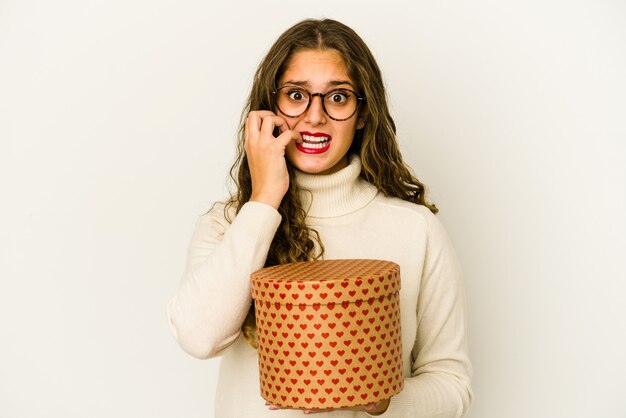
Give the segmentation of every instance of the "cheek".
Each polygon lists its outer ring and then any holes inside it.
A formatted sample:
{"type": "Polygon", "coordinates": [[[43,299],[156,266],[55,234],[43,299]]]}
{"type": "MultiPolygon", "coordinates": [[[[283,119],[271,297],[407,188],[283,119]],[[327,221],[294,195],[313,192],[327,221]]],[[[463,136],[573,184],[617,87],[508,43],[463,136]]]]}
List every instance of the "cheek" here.
{"type": "Polygon", "coordinates": [[[296,128],[301,119],[302,118],[288,118],[283,116],[283,118],[287,123],[288,126],[290,130],[296,130],[296,128]]]}
{"type": "Polygon", "coordinates": [[[350,124],[349,126],[345,126],[343,130],[342,131],[342,135],[345,139],[347,141],[352,142],[356,133],[357,126],[354,124],[350,124]]]}
{"type": "Polygon", "coordinates": [[[287,145],[285,148],[285,154],[288,156],[295,154],[297,150],[296,145],[296,141],[292,139],[287,145]]]}
{"type": "Polygon", "coordinates": [[[287,123],[288,129],[293,130],[294,130],[303,117],[301,116],[297,118],[293,118],[287,117],[283,114],[276,108],[274,110],[274,114],[279,117],[283,119],[287,123]]]}

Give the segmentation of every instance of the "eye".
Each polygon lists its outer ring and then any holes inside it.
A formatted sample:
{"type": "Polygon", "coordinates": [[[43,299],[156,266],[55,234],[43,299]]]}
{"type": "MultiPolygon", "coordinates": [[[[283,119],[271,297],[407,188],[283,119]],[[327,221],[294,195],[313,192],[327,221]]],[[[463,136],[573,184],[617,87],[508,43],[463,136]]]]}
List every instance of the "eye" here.
{"type": "Polygon", "coordinates": [[[342,104],[348,101],[350,94],[348,91],[342,90],[331,91],[327,96],[327,100],[332,104],[342,104]]]}
{"type": "Polygon", "coordinates": [[[305,91],[300,89],[291,89],[286,92],[286,93],[290,100],[295,101],[306,101],[307,99],[307,95],[305,91]]]}

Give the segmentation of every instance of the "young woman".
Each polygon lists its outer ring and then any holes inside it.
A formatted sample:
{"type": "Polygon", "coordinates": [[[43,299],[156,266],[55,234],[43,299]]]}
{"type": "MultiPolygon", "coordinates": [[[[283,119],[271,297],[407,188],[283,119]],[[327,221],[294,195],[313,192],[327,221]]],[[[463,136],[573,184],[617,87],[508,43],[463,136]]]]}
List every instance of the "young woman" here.
{"type": "Polygon", "coordinates": [[[435,214],[438,209],[425,200],[425,189],[402,160],[395,137],[395,125],[389,113],[380,71],[368,47],[352,29],[334,20],[305,20],[288,29],[274,44],[256,72],[240,134],[238,157],[232,172],[238,190],[225,204],[217,204],[200,219],[190,244],[186,268],[178,291],[167,308],[172,333],[186,352],[201,359],[222,356],[216,400],[216,417],[293,417],[316,411],[334,417],[461,417],[467,412],[473,396],[470,387],[471,366],[468,356],[464,297],[460,270],[453,248],[435,214]],[[250,293],[250,273],[263,267],[296,261],[345,258],[366,258],[392,260],[400,265],[402,285],[400,303],[405,386],[402,392],[382,402],[350,408],[319,411],[290,410],[267,404],[260,396],[253,306],[250,293]]]}

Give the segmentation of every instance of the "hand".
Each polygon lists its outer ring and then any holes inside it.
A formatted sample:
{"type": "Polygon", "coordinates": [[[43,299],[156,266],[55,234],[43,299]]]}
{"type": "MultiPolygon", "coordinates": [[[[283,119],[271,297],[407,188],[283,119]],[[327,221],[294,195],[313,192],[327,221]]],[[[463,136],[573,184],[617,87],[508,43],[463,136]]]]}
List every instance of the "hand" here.
{"type": "MultiPolygon", "coordinates": [[[[371,415],[380,415],[386,411],[390,403],[390,399],[387,399],[373,403],[370,403],[353,407],[333,408],[323,409],[302,409],[304,414],[312,414],[317,413],[330,412],[337,409],[353,411],[367,412],[371,415]]],[[[269,406],[269,410],[288,409],[298,409],[296,408],[288,408],[266,402],[266,406],[269,406]]]]}
{"type": "Polygon", "coordinates": [[[253,111],[248,114],[245,125],[244,147],[248,161],[252,183],[252,192],[250,200],[268,204],[277,209],[289,187],[289,177],[285,157],[285,149],[290,142],[295,139],[300,139],[300,133],[290,130],[286,120],[270,111],[253,111]],[[274,137],[273,133],[276,127],[281,131],[279,137],[274,137]]]}

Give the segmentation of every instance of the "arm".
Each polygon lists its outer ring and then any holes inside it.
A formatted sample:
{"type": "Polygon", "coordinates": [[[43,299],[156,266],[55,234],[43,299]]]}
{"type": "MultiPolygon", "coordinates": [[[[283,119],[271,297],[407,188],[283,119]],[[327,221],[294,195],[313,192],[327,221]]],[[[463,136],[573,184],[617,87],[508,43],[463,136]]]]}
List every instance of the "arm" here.
{"type": "Polygon", "coordinates": [[[277,210],[289,186],[289,177],[285,157],[285,148],[292,140],[300,138],[300,134],[290,129],[285,120],[268,111],[251,111],[246,119],[244,146],[252,183],[252,193],[249,201],[245,203],[231,225],[223,217],[223,206],[215,206],[207,215],[203,216],[192,239],[187,258],[187,266],[177,293],[168,306],[169,323],[173,334],[185,351],[198,358],[209,358],[222,354],[239,336],[241,326],[249,310],[251,301],[249,275],[264,266],[272,240],[282,220],[277,210]],[[274,138],[273,132],[276,127],[283,133],[274,138]]]}
{"type": "Polygon", "coordinates": [[[251,272],[263,267],[273,237],[281,221],[281,217],[275,209],[268,205],[256,202],[249,202],[243,205],[231,225],[223,216],[223,205],[216,205],[209,213],[202,216],[196,228],[188,250],[186,267],[177,292],[170,302],[167,309],[170,328],[174,336],[182,348],[192,356],[204,359],[220,355],[239,337],[241,326],[249,309],[251,301],[249,276],[251,272]]]}
{"type": "Polygon", "coordinates": [[[470,386],[472,370],[468,355],[467,330],[465,311],[465,300],[460,267],[453,248],[441,223],[433,214],[427,213],[425,218],[427,226],[428,236],[425,260],[417,306],[417,335],[412,351],[411,377],[405,378],[405,386],[402,392],[392,398],[386,412],[379,416],[388,417],[445,418],[460,418],[466,414],[472,401],[473,396],[470,386]]]}

